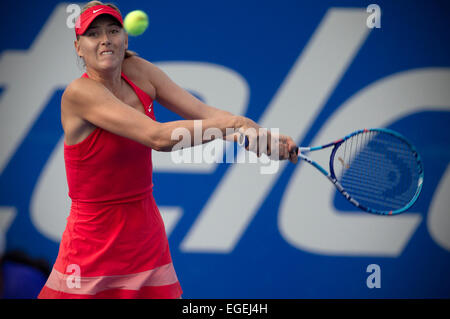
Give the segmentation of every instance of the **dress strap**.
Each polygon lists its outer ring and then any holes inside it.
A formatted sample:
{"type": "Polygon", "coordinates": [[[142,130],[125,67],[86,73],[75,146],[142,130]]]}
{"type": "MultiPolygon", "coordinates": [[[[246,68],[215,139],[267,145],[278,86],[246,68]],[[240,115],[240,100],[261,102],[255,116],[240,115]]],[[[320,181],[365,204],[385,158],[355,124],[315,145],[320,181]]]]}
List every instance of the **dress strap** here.
{"type": "MultiPolygon", "coordinates": [[[[122,72],[121,71],[121,76],[133,89],[138,97],[144,108],[147,115],[151,117],[155,121],[155,117],[153,107],[153,99],[144,91],[136,85],[122,72]]],[[[86,73],[85,73],[81,76],[84,78],[89,78],[88,74],[86,73]]]]}
{"type": "Polygon", "coordinates": [[[149,95],[136,85],[122,72],[121,74],[123,78],[134,90],[142,104],[145,110],[145,111],[151,118],[155,119],[153,108],[153,100],[149,95]]]}

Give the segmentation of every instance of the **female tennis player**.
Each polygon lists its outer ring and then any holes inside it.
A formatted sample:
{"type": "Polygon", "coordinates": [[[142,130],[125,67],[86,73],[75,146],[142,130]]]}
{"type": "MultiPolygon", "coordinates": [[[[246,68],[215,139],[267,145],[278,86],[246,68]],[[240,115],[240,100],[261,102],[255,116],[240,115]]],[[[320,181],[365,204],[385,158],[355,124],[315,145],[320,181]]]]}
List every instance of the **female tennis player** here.
{"type": "MultiPolygon", "coordinates": [[[[72,202],[70,214],[61,241],[58,255],[48,280],[38,298],[181,298],[182,290],[173,266],[163,222],[152,193],[152,168],[151,151],[170,151],[179,140],[172,138],[172,132],[177,128],[187,129],[194,137],[194,120],[201,120],[203,131],[209,128],[218,128],[226,138],[235,139],[237,135],[225,136],[227,128],[246,130],[255,128],[257,140],[259,126],[248,118],[234,115],[205,104],[177,85],[156,66],[128,50],[128,37],[122,26],[123,20],[117,7],[92,0],[83,8],[75,27],[75,50],[85,63],[86,72],[67,87],[61,100],[61,120],[65,135],[64,142],[64,155],[69,192],[72,202]],[[156,122],[152,101],[156,101],[187,120],[162,123],[156,122]]],[[[289,159],[295,163],[298,157],[288,153],[296,147],[291,138],[281,134],[279,146],[279,159],[289,159]]],[[[258,151],[260,153],[272,153],[270,148],[258,151]]],[[[205,143],[209,141],[203,140],[197,143],[205,143]]]]}

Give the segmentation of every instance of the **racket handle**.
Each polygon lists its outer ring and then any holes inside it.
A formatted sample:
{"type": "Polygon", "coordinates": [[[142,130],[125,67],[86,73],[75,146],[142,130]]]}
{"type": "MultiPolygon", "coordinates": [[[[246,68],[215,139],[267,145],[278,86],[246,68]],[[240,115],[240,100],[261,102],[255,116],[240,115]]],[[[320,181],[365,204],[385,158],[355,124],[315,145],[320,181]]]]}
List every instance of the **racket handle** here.
{"type": "MultiPolygon", "coordinates": [[[[247,136],[241,133],[238,139],[238,144],[246,148],[249,146],[249,140],[247,136]]],[[[299,153],[299,148],[300,147],[296,146],[293,151],[289,152],[292,154],[294,154],[298,155],[299,153]]]]}
{"type": "Polygon", "coordinates": [[[249,140],[247,136],[241,133],[238,138],[238,145],[240,145],[242,147],[247,148],[249,145],[249,140]]]}

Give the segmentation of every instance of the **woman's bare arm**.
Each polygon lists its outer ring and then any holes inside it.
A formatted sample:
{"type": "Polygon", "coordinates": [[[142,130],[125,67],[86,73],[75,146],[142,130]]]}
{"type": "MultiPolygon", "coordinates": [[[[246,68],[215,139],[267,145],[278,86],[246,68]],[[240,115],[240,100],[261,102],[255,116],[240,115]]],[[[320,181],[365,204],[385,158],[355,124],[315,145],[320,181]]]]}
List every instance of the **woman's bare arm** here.
{"type": "MultiPolygon", "coordinates": [[[[175,129],[186,129],[192,137],[191,146],[208,142],[209,140],[194,141],[194,136],[195,122],[192,120],[175,121],[164,123],[157,122],[116,98],[112,93],[101,84],[93,80],[84,78],[80,78],[71,83],[66,89],[62,98],[62,107],[64,110],[112,133],[129,138],[145,145],[159,151],[171,151],[173,146],[180,141],[179,136],[172,136],[175,129]]],[[[241,117],[228,114],[223,116],[208,118],[201,121],[201,126],[202,130],[201,137],[206,129],[213,128],[219,129],[224,136],[228,128],[235,129],[245,126],[246,121],[241,117]]]]}

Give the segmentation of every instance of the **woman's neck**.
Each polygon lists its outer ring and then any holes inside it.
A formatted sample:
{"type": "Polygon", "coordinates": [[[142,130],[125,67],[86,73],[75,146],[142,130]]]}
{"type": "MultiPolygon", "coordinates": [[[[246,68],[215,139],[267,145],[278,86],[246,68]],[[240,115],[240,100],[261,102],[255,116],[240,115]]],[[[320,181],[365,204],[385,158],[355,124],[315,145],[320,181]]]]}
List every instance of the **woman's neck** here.
{"type": "Polygon", "coordinates": [[[96,70],[91,69],[87,69],[86,72],[88,74],[89,78],[99,82],[101,83],[112,92],[115,93],[119,91],[121,87],[122,83],[121,74],[121,69],[117,69],[113,71],[108,71],[100,72],[96,70]]]}

